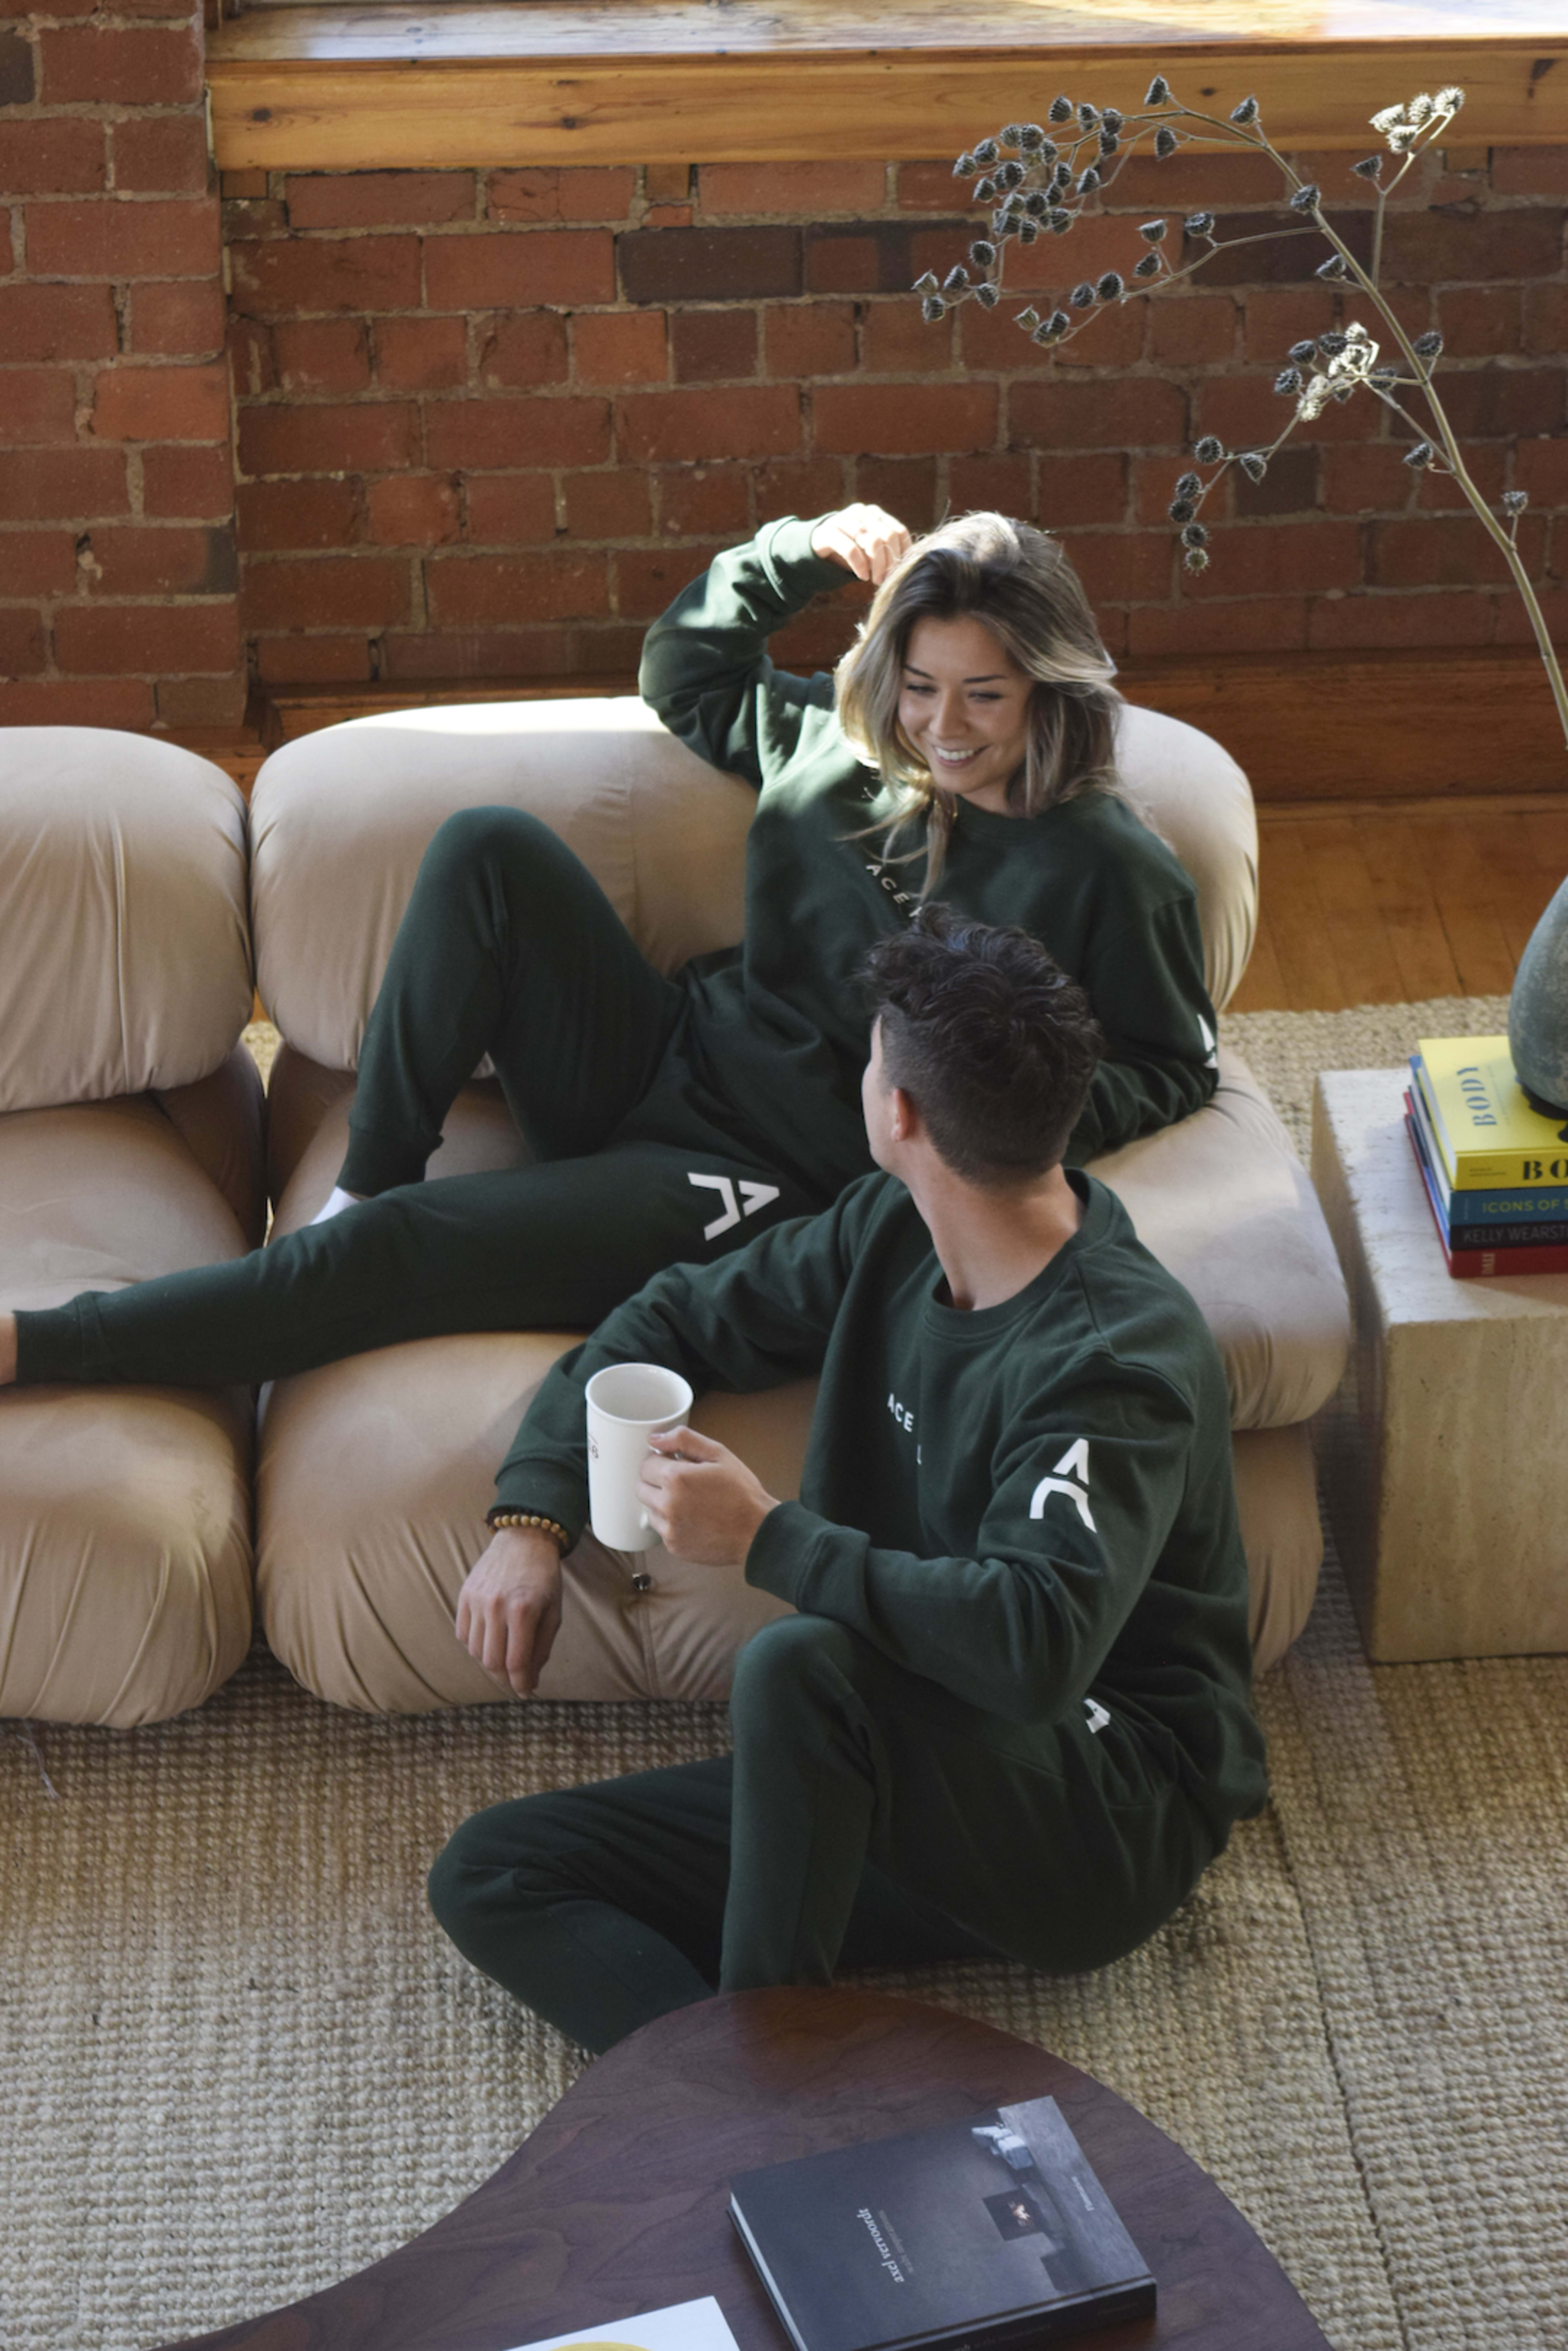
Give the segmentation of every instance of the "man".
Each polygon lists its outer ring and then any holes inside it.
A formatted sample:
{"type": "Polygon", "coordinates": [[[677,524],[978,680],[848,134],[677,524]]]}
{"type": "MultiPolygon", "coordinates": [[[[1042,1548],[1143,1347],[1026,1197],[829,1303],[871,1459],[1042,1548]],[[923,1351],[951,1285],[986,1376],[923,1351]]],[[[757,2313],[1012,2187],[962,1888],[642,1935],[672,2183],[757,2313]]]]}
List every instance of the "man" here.
{"type": "Polygon", "coordinates": [[[822,1377],[799,1502],[778,1502],[726,1448],[689,1430],[653,1438],[640,1494],[667,1546],[702,1565],[743,1561],[747,1580],[795,1606],[741,1650],[731,1698],[734,1755],[498,1805],[466,1823],[434,1865],[431,1901],[464,1954],[576,2042],[600,2051],[645,2021],[722,1989],[829,1980],[839,1967],[1004,1956],[1062,1970],[1098,1966],[1137,1946],[1168,1917],[1265,1792],[1262,1740],[1251,1710],[1246,1572],[1232,1493],[1227,1390],[1216,1349],[1192,1301],[1142,1248],[1112,1194],[1060,1161],[1100,1050],[1085,996],[1024,934],[960,925],[931,905],[868,959],[876,1018],[862,1106],[878,1168],[824,1215],[776,1228],[719,1265],[670,1268],[615,1312],[545,1380],[497,1479],[503,1526],[462,1589],[457,1632],[488,1667],[530,1691],[560,1623],[560,1554],[586,1520],[585,1383],[607,1362],[659,1361],[702,1388],[761,1389],[813,1370],[822,1377]]]}

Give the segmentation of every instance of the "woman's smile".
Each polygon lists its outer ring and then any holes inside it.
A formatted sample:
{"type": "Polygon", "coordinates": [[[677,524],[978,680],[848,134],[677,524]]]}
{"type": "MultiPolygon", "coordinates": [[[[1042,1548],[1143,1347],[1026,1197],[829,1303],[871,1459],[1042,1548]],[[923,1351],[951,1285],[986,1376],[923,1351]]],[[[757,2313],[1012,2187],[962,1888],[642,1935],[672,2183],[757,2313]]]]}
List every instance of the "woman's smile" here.
{"type": "Polygon", "coordinates": [[[980,620],[967,616],[944,619],[922,618],[912,627],[905,656],[898,707],[899,725],[906,740],[940,788],[994,813],[1012,814],[1008,788],[1026,759],[1033,682],[980,620]]]}

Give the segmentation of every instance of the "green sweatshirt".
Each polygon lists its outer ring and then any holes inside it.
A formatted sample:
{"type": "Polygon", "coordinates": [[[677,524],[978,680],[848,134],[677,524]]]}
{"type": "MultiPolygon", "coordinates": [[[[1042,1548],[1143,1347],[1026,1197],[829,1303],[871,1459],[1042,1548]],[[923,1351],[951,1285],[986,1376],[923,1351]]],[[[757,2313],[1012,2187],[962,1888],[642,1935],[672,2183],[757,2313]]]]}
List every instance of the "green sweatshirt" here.
{"type": "MultiPolygon", "coordinates": [[[[732,1104],[806,1183],[832,1193],[869,1167],[859,1106],[859,1080],[869,1050],[867,1004],[853,975],[867,947],[906,922],[921,889],[923,861],[884,866],[881,829],[867,833],[880,781],[849,749],[834,713],[831,675],[802,679],[774,667],[767,639],[823,589],[844,584],[844,569],[811,553],[812,523],[787,518],[715,560],[648,633],[640,691],[668,727],[707,762],[746,778],[760,793],[748,843],[745,943],[685,967],[693,1018],[680,1051],[707,1090],[732,1104]]],[[[1215,1088],[1215,1013],[1206,992],[1194,885],[1176,857],[1120,799],[1096,791],[1021,820],[960,804],[936,896],[971,919],[1027,929],[1085,987],[1109,1047],[1065,1155],[1075,1164],[1181,1118],[1206,1102],[1215,1088]]]]}
{"type": "Polygon", "coordinates": [[[1051,1719],[1091,1698],[1128,1717],[1160,1765],[1186,1784],[1220,1836],[1264,1801],[1263,1743],[1251,1709],[1248,1582],[1233,1491],[1227,1389],[1217,1349],[1190,1298],[1142,1247],[1116,1198],[1090,1176],[1073,1174],[1086,1211],[1079,1230],[1028,1287],[1000,1306],[963,1312],[950,1306],[928,1229],[903,1185],[879,1174],[854,1185],[824,1215],[781,1225],[713,1266],[673,1266],[614,1313],[545,1378],[497,1479],[500,1507],[548,1513],[576,1535],[587,1517],[584,1386],[595,1371],[616,1361],[652,1361],[680,1370],[696,1390],[757,1391],[811,1372],[822,1376],[798,1502],[781,1503],[762,1523],[745,1562],[746,1580],[804,1610],[848,1625],[895,1662],[992,1714],[1025,1724],[1051,1719]]]}

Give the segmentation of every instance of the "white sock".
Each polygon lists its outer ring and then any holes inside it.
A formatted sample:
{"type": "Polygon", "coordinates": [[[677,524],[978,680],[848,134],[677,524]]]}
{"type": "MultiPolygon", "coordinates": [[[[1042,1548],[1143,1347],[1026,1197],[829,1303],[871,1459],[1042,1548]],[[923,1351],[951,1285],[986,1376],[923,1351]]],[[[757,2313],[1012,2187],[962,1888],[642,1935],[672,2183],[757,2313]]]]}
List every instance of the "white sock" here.
{"type": "Polygon", "coordinates": [[[348,1207],[358,1204],[363,1196],[358,1196],[336,1185],[327,1198],[312,1220],[313,1224],[329,1220],[348,1207]]]}

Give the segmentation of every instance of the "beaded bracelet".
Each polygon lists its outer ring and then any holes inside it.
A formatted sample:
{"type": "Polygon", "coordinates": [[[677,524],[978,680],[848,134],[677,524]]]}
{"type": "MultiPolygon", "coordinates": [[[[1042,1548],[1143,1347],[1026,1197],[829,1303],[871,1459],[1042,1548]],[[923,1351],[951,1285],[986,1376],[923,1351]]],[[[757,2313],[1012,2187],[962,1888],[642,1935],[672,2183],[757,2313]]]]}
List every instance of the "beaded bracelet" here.
{"type": "Polygon", "coordinates": [[[551,1535],[563,1553],[571,1548],[572,1539],[565,1527],[552,1519],[540,1514],[502,1510],[489,1517],[487,1523],[493,1531],[504,1528],[533,1528],[551,1535]]]}

